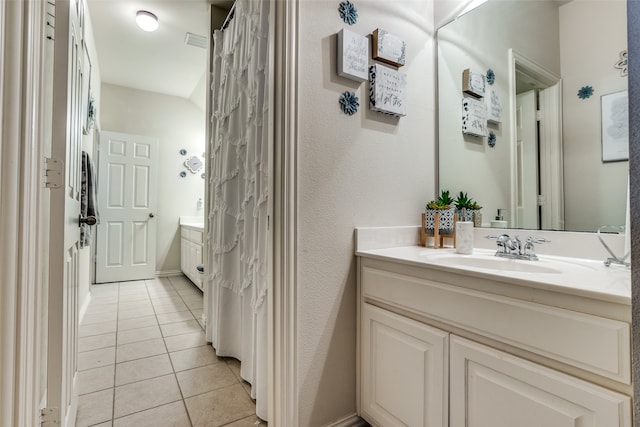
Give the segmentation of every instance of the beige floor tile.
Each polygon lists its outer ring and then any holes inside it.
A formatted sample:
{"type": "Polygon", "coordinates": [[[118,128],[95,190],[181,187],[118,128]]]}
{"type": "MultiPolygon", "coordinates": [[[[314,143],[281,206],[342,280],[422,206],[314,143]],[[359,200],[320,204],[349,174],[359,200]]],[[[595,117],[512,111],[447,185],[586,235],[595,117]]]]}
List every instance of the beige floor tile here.
{"type": "Polygon", "coordinates": [[[223,359],[234,375],[240,382],[241,378],[240,375],[241,366],[241,362],[238,360],[232,357],[225,357],[223,359]]]}
{"type": "Polygon", "coordinates": [[[143,300],[132,301],[128,300],[124,300],[119,303],[118,308],[121,311],[141,310],[145,310],[152,309],[153,307],[149,298],[143,300]]]}
{"type": "Polygon", "coordinates": [[[131,343],[140,341],[144,341],[153,339],[162,338],[159,326],[152,326],[148,327],[140,328],[128,330],[118,332],[117,337],[117,342],[118,346],[131,343]]]}
{"type": "Polygon", "coordinates": [[[92,296],[99,297],[114,296],[118,296],[118,288],[114,286],[102,285],[93,285],[90,291],[92,296]]]}
{"type": "Polygon", "coordinates": [[[79,328],[79,337],[83,337],[95,335],[99,335],[117,331],[116,330],[117,324],[116,319],[111,321],[103,322],[86,325],[81,325],[79,328]]]}
{"type": "Polygon", "coordinates": [[[241,384],[244,389],[249,397],[251,397],[251,388],[252,388],[251,384],[243,380],[241,380],[241,384]]]}
{"type": "Polygon", "coordinates": [[[179,296],[177,292],[175,290],[171,289],[158,288],[154,288],[152,289],[148,289],[149,294],[151,298],[151,299],[164,298],[179,296]]]}
{"type": "Polygon", "coordinates": [[[196,289],[191,287],[187,288],[186,287],[184,288],[180,288],[176,289],[176,290],[181,297],[197,297],[202,298],[203,296],[203,292],[198,289],[196,289]]]}
{"type": "Polygon", "coordinates": [[[231,386],[185,399],[185,401],[193,426],[196,427],[204,426],[211,427],[222,426],[227,424],[249,416],[255,414],[255,404],[247,395],[240,384],[231,386]]]}
{"type": "Polygon", "coordinates": [[[91,427],[111,427],[113,426],[111,421],[108,421],[108,422],[97,424],[91,427]]]}
{"type": "Polygon", "coordinates": [[[167,350],[163,338],[156,339],[136,342],[128,344],[118,345],[116,352],[116,363],[119,363],[167,353],[167,350]]]}
{"type": "Polygon", "coordinates": [[[114,415],[116,419],[133,413],[181,400],[181,395],[174,374],[170,374],[165,376],[129,384],[115,388],[115,400],[114,415]]]}
{"type": "Polygon", "coordinates": [[[119,288],[121,292],[123,291],[135,289],[142,289],[146,287],[146,281],[144,280],[135,280],[131,281],[119,282],[119,288]]]}
{"type": "Polygon", "coordinates": [[[203,302],[201,298],[199,299],[201,300],[193,300],[185,301],[185,304],[190,310],[203,309],[203,302]]]}
{"type": "Polygon", "coordinates": [[[189,310],[187,306],[183,303],[181,302],[179,303],[174,303],[155,306],[154,305],[154,310],[156,314],[162,314],[178,312],[183,311],[187,311],[189,310]]]}
{"type": "Polygon", "coordinates": [[[99,349],[101,348],[112,347],[116,345],[116,332],[108,333],[107,334],[95,335],[84,337],[79,338],[78,343],[78,351],[82,352],[99,349]]]}
{"type": "Polygon", "coordinates": [[[109,312],[95,313],[88,313],[90,312],[85,313],[79,325],[87,325],[91,324],[108,322],[117,320],[117,310],[109,312]]]}
{"type": "Polygon", "coordinates": [[[191,286],[194,286],[190,280],[184,275],[176,275],[178,276],[174,276],[168,277],[169,281],[175,286],[182,284],[187,284],[191,286]]]}
{"type": "Polygon", "coordinates": [[[226,387],[238,383],[238,380],[224,362],[215,364],[189,370],[178,372],[176,376],[184,397],[189,397],[226,387]]]}
{"type": "Polygon", "coordinates": [[[121,418],[114,420],[114,427],[186,427],[191,425],[187,413],[184,403],[179,401],[140,412],[121,418]]]}
{"type": "Polygon", "coordinates": [[[114,364],[115,362],[115,346],[106,348],[84,352],[78,354],[78,371],[81,371],[114,364]]]}
{"type": "Polygon", "coordinates": [[[113,397],[114,388],[83,395],[78,397],[78,408],[76,422],[76,427],[82,427],[91,426],[100,423],[108,422],[112,419],[113,397]]]}
{"type": "Polygon", "coordinates": [[[132,318],[149,316],[155,314],[152,307],[145,308],[141,308],[124,310],[119,310],[118,317],[119,320],[124,319],[128,319],[132,318]]]}
{"type": "Polygon", "coordinates": [[[198,322],[203,330],[206,330],[206,325],[205,321],[201,320],[198,320],[198,322]]]}
{"type": "Polygon", "coordinates": [[[190,309],[191,312],[194,317],[195,318],[199,320],[202,318],[203,313],[203,309],[190,309]]]}
{"type": "Polygon", "coordinates": [[[146,327],[157,326],[158,322],[156,316],[152,315],[153,316],[148,316],[132,318],[128,319],[122,319],[118,321],[118,331],[123,331],[133,329],[137,329],[146,327]]]}
{"type": "Polygon", "coordinates": [[[167,348],[169,352],[173,352],[190,348],[198,347],[203,346],[207,344],[204,333],[202,331],[198,332],[173,336],[164,338],[167,348]]]}
{"type": "Polygon", "coordinates": [[[91,296],[90,302],[89,303],[89,307],[93,306],[104,305],[113,304],[117,304],[118,300],[118,296],[91,296]]]}
{"type": "Polygon", "coordinates": [[[194,320],[193,315],[188,311],[181,311],[181,312],[157,314],[157,320],[159,324],[163,325],[163,324],[179,322],[184,321],[194,320]]]}
{"type": "Polygon", "coordinates": [[[119,301],[122,302],[124,301],[132,303],[135,302],[140,302],[149,301],[150,297],[147,293],[138,292],[133,294],[128,294],[122,295],[119,297],[119,301]]]}
{"type": "Polygon", "coordinates": [[[205,346],[193,348],[170,353],[171,360],[175,371],[176,372],[208,365],[218,363],[222,360],[216,356],[215,351],[212,346],[208,345],[205,346]]]}
{"type": "Polygon", "coordinates": [[[164,296],[155,298],[151,298],[151,303],[152,301],[153,306],[168,305],[176,303],[182,303],[182,298],[178,295],[174,295],[176,296],[164,296]]]}
{"type": "Polygon", "coordinates": [[[160,325],[161,330],[164,337],[189,333],[197,332],[202,330],[200,326],[197,321],[192,318],[192,320],[185,321],[165,324],[160,325]]]}
{"type": "Polygon", "coordinates": [[[114,387],[114,379],[115,365],[110,365],[102,367],[77,372],[78,394],[81,395],[107,389],[114,387]]]}
{"type": "Polygon", "coordinates": [[[268,425],[266,421],[262,420],[253,414],[252,416],[233,422],[224,426],[225,427],[267,427],[268,425]]]}
{"type": "Polygon", "coordinates": [[[115,386],[118,386],[162,376],[173,372],[169,358],[167,354],[163,354],[155,356],[116,364],[115,386]]]}
{"type": "Polygon", "coordinates": [[[118,310],[117,297],[116,298],[116,302],[112,303],[100,304],[94,304],[92,300],[87,308],[87,314],[91,314],[106,313],[115,312],[118,310]]]}

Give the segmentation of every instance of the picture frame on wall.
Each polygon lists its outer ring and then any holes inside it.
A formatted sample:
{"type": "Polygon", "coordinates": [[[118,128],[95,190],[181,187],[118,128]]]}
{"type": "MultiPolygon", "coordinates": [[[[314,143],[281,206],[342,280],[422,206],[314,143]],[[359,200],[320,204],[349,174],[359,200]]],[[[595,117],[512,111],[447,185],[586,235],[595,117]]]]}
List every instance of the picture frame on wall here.
{"type": "Polygon", "coordinates": [[[373,51],[372,53],[373,59],[398,67],[404,66],[406,61],[406,45],[405,41],[383,29],[376,29],[372,35],[372,41],[373,51]]]}
{"type": "Polygon", "coordinates": [[[627,90],[601,96],[601,123],[602,145],[602,162],[608,162],[627,161],[629,157],[629,137],[628,114],[628,91],[627,90]]]}
{"type": "Polygon", "coordinates": [[[337,66],[338,75],[360,82],[365,82],[368,78],[369,44],[368,38],[355,33],[346,29],[342,29],[338,34],[338,49],[337,53],[338,57],[337,66]]]}
{"type": "Polygon", "coordinates": [[[485,75],[482,73],[475,72],[469,69],[464,69],[462,76],[462,90],[463,92],[476,98],[480,98],[484,97],[485,93],[485,75]]]}

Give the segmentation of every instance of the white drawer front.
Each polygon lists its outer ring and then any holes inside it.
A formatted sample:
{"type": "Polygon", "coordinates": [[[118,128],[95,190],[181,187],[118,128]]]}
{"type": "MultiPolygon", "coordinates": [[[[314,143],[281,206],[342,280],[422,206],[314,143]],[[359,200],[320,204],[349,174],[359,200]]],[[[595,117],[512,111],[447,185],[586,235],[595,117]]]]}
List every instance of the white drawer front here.
{"type": "Polygon", "coordinates": [[[627,323],[562,309],[472,290],[369,268],[362,267],[362,288],[364,297],[371,297],[434,319],[532,352],[627,384],[631,384],[630,361],[630,329],[627,323]]]}

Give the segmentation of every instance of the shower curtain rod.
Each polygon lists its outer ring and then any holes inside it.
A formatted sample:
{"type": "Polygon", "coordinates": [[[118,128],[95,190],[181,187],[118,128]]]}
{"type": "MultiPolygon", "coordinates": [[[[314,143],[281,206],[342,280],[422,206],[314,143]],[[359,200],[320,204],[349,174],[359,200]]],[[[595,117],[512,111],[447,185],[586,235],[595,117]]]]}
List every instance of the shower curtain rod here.
{"type": "Polygon", "coordinates": [[[234,0],[234,2],[226,17],[224,22],[221,27],[221,30],[225,30],[226,29],[233,18],[235,14],[236,3],[234,0]]]}

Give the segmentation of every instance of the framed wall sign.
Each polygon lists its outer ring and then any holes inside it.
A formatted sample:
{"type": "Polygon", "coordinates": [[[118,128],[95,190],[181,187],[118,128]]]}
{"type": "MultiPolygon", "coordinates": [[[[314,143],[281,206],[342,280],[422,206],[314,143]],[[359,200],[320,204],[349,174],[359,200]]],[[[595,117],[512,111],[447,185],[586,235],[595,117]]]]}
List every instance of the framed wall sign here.
{"type": "Polygon", "coordinates": [[[407,74],[376,63],[369,68],[370,100],[370,108],[374,111],[396,116],[407,116],[407,74]]]}
{"type": "Polygon", "coordinates": [[[465,97],[462,101],[462,132],[465,134],[484,137],[487,133],[486,127],[487,119],[487,112],[485,103],[481,100],[465,97]]]}
{"type": "Polygon", "coordinates": [[[382,62],[399,67],[405,65],[406,57],[406,43],[398,37],[382,29],[376,29],[373,33],[372,39],[373,49],[373,58],[382,62]]]}
{"type": "Polygon", "coordinates": [[[602,137],[602,161],[606,162],[621,161],[628,160],[629,154],[628,98],[628,90],[601,96],[601,115],[602,137]]]}
{"type": "Polygon", "coordinates": [[[361,82],[367,80],[368,73],[369,45],[367,37],[355,33],[346,29],[342,29],[338,34],[338,51],[337,49],[338,59],[337,63],[338,68],[337,72],[341,76],[361,82]]]}
{"type": "Polygon", "coordinates": [[[484,74],[471,71],[470,69],[466,69],[463,71],[462,82],[462,88],[463,92],[478,98],[484,97],[485,93],[485,78],[484,74]]]}

